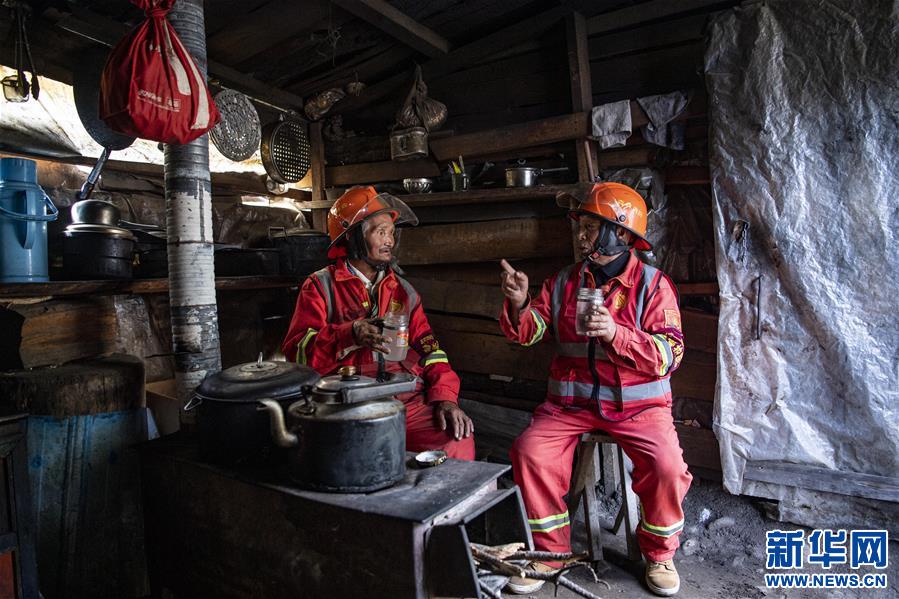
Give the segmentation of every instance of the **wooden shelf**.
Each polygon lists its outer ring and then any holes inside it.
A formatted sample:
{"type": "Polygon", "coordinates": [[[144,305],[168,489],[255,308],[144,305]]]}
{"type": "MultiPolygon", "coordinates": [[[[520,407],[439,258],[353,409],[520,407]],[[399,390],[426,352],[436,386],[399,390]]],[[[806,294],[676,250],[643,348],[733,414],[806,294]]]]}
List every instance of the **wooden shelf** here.
{"type": "MultiPolygon", "coordinates": [[[[67,296],[80,295],[134,295],[168,293],[169,283],[167,278],[120,281],[56,281],[44,283],[12,283],[0,284],[0,299],[67,296]]],[[[216,278],[216,289],[220,291],[296,287],[302,282],[294,277],[264,277],[249,276],[245,277],[224,277],[216,278]]]]}
{"type": "MultiPolygon", "coordinates": [[[[541,186],[518,188],[475,189],[459,192],[435,192],[423,194],[406,194],[396,196],[412,208],[419,207],[449,206],[460,205],[513,202],[525,200],[555,199],[556,194],[561,191],[569,191],[574,189],[577,185],[569,184],[567,185],[541,186]]],[[[303,209],[329,209],[334,201],[310,201],[308,202],[296,202],[297,206],[303,209]]]]}

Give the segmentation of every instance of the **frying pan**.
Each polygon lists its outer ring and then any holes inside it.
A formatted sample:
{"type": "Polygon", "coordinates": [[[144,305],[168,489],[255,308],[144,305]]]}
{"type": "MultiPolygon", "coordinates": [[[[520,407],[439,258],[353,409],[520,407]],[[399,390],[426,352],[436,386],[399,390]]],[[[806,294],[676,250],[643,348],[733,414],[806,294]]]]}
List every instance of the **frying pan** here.
{"type": "Polygon", "coordinates": [[[73,93],[77,112],[82,123],[88,133],[104,150],[78,194],[78,200],[83,200],[89,197],[111,152],[128,148],[136,138],[112,131],[99,116],[100,82],[107,52],[95,51],[86,54],[73,74],[73,93]]]}
{"type": "Polygon", "coordinates": [[[311,165],[311,152],[305,122],[283,118],[266,125],[263,129],[260,148],[263,165],[267,173],[274,181],[284,184],[298,182],[305,176],[311,165]]]}

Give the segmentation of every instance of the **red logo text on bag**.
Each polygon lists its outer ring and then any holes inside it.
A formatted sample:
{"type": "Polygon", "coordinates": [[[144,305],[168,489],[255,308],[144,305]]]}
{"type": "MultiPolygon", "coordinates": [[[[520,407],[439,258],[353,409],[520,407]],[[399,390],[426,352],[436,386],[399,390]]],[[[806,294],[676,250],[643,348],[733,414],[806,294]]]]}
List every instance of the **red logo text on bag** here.
{"type": "Polygon", "coordinates": [[[144,10],[147,18],[113,48],[108,58],[102,74],[99,113],[101,118],[114,130],[124,134],[166,143],[181,144],[187,143],[205,133],[219,121],[220,116],[203,78],[193,59],[165,17],[176,0],[132,0],[133,3],[144,10]]]}

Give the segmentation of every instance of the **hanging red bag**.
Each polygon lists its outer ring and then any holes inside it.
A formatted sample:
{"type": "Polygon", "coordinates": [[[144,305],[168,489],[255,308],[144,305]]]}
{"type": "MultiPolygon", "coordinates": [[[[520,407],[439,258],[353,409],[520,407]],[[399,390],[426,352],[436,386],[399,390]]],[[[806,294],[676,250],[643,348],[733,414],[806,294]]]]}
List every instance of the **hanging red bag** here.
{"type": "Polygon", "coordinates": [[[99,116],[114,130],[127,135],[173,144],[185,144],[205,133],[219,121],[220,116],[203,77],[191,56],[165,17],[176,0],[131,0],[134,4],[144,10],[147,18],[113,48],[106,62],[101,80],[99,116]]]}

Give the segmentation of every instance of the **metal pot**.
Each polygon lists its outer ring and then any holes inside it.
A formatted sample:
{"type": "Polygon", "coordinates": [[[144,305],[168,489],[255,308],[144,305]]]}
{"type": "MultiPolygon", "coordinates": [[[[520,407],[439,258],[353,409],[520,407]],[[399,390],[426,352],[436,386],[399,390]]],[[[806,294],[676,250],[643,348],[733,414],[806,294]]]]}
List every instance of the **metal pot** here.
{"type": "Polygon", "coordinates": [[[259,399],[266,398],[278,405],[288,406],[309,392],[320,377],[312,368],[288,362],[263,361],[261,355],[257,362],[241,364],[207,376],[199,386],[190,402],[183,408],[188,411],[199,407],[197,428],[201,455],[207,460],[221,463],[252,462],[267,458],[274,450],[269,431],[269,418],[257,409],[259,399]]]}
{"type": "Polygon", "coordinates": [[[86,199],[74,203],[70,208],[71,218],[74,223],[78,223],[104,225],[111,227],[118,227],[120,221],[121,215],[119,208],[110,202],[102,200],[92,199],[86,199]]]}
{"type": "Polygon", "coordinates": [[[356,375],[354,367],[343,367],[338,375],[322,378],[307,397],[289,406],[286,412],[288,422],[286,426],[284,409],[278,401],[267,399],[259,401],[260,409],[268,411],[271,421],[271,433],[276,444],[288,449],[289,470],[291,478],[302,487],[318,491],[352,493],[370,492],[392,486],[405,476],[405,406],[391,396],[414,391],[419,380],[409,375],[397,375],[385,382],[378,382],[374,379],[356,375]]]}
{"type": "Polygon", "coordinates": [[[513,167],[505,169],[505,173],[506,187],[532,187],[536,185],[538,177],[545,173],[567,171],[569,167],[562,167],[546,169],[542,169],[533,167],[513,167]]]}
{"type": "Polygon", "coordinates": [[[390,136],[390,142],[391,160],[402,161],[426,157],[428,154],[428,132],[422,127],[413,127],[408,129],[400,130],[393,132],[390,136]]]}
{"type": "Polygon", "coordinates": [[[92,280],[131,279],[134,258],[135,238],[131,232],[121,228],[89,223],[74,223],[65,228],[63,242],[63,277],[69,280],[92,280]]]}
{"type": "Polygon", "coordinates": [[[278,250],[279,258],[280,274],[289,276],[304,277],[327,265],[329,261],[327,255],[330,239],[327,235],[318,231],[309,229],[285,229],[281,227],[269,227],[269,237],[273,246],[278,250]]]}

